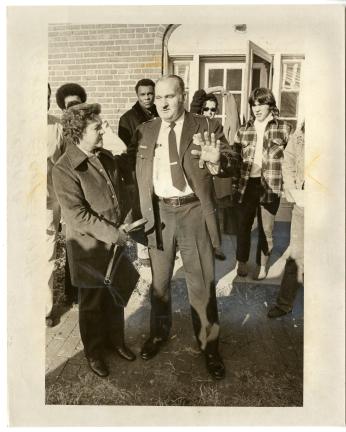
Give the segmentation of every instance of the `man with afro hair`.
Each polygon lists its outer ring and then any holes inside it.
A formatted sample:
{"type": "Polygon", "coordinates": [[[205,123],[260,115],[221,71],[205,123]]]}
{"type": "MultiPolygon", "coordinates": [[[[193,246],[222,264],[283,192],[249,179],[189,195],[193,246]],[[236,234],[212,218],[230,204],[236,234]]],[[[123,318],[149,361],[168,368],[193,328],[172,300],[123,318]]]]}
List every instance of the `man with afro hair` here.
{"type": "MultiPolygon", "coordinates": [[[[59,321],[53,309],[53,287],[54,279],[53,275],[55,263],[61,212],[52,185],[52,168],[60,157],[65,151],[66,147],[63,140],[62,126],[58,118],[48,115],[47,170],[47,242],[49,253],[48,266],[49,266],[47,299],[46,306],[46,325],[49,327],[55,326],[59,321]]],[[[77,83],[66,83],[58,88],[56,92],[56,103],[63,112],[72,105],[83,103],[88,99],[85,89],[77,83]]],[[[77,288],[72,285],[71,280],[68,260],[66,260],[65,267],[65,284],[64,291],[66,303],[69,304],[77,303],[78,299],[78,293],[77,288]]],[[[48,111],[50,106],[50,101],[51,89],[48,83],[48,111]]]]}
{"type": "Polygon", "coordinates": [[[72,101],[78,101],[78,103],[85,103],[87,99],[87,95],[84,88],[78,84],[74,83],[66,83],[58,88],[56,95],[56,100],[57,104],[61,110],[65,110],[72,101]]]}

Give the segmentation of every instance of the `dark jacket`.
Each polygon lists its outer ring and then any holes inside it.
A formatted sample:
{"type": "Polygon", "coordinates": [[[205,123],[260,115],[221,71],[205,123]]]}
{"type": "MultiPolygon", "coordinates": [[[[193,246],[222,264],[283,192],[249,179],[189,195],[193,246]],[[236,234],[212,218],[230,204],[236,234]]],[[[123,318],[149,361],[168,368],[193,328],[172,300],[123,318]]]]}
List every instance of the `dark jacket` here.
{"type": "Polygon", "coordinates": [[[138,125],[139,125],[158,116],[155,104],[150,108],[151,114],[150,116],[147,112],[142,109],[138,101],[137,101],[130,110],[126,112],[120,117],[118,131],[118,135],[123,142],[128,146],[131,142],[133,136],[138,125]]]}
{"type": "MultiPolygon", "coordinates": [[[[224,162],[228,164],[228,157],[225,156],[230,148],[223,134],[221,125],[216,121],[209,119],[209,124],[205,117],[199,115],[186,112],[181,136],[180,149],[180,159],[187,180],[191,188],[200,200],[203,212],[211,239],[214,247],[216,247],[218,239],[217,225],[213,192],[212,176],[206,167],[199,169],[199,159],[195,157],[191,154],[191,150],[195,149],[200,150],[200,147],[193,143],[193,135],[197,133],[203,133],[208,130],[215,133],[217,139],[220,139],[223,145],[224,157],[224,162]]],[[[136,174],[137,178],[142,216],[148,220],[145,228],[148,240],[148,245],[152,247],[163,248],[159,241],[160,235],[156,236],[155,225],[159,231],[161,229],[157,211],[154,209],[157,204],[154,196],[153,185],[153,167],[154,151],[161,125],[162,120],[157,118],[139,126],[136,131],[134,139],[135,144],[138,148],[136,164],[136,174]]]]}
{"type": "MultiPolygon", "coordinates": [[[[124,182],[121,171],[127,164],[126,156],[119,156],[113,157],[111,153],[105,150],[100,151],[98,157],[88,158],[76,145],[70,145],[55,165],[53,169],[53,182],[56,195],[59,202],[66,225],[66,241],[72,281],[73,285],[86,288],[102,288],[112,249],[112,244],[117,243],[119,232],[118,228],[125,220],[130,218],[130,211],[124,192],[124,182]]],[[[116,284],[116,278],[112,278],[112,284],[116,284]]]]}

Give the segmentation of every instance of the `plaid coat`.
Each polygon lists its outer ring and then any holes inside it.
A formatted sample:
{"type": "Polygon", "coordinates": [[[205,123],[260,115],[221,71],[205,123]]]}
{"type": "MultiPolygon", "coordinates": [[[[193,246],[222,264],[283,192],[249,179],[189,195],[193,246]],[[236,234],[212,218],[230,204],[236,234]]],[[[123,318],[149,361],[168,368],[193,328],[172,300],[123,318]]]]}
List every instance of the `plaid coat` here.
{"type": "MultiPolygon", "coordinates": [[[[282,186],[282,164],[285,148],[289,139],[290,127],[285,121],[274,118],[268,122],[264,133],[261,183],[263,187],[263,193],[261,197],[261,203],[267,203],[272,202],[275,197],[281,196],[282,186]]],[[[254,160],[257,137],[253,118],[238,129],[233,146],[233,150],[238,154],[239,160],[239,164],[233,179],[233,189],[235,202],[242,202],[249,178],[252,166],[254,160]]]]}

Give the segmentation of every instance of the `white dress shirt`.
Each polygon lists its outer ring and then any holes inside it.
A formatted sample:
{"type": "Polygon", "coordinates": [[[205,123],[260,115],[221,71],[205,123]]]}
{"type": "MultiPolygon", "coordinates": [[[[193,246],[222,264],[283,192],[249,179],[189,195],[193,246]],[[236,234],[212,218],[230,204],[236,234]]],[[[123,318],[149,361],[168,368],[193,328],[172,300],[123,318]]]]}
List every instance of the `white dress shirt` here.
{"type": "Polygon", "coordinates": [[[273,119],[272,114],[269,114],[265,120],[261,122],[255,120],[254,125],[256,132],[257,138],[256,143],[254,160],[252,166],[250,173],[250,177],[254,178],[255,177],[261,177],[262,166],[263,154],[263,142],[265,129],[269,121],[273,119]]]}
{"type": "MultiPolygon", "coordinates": [[[[168,137],[170,130],[170,123],[162,120],[162,122],[157,141],[155,149],[153,172],[153,183],[155,194],[160,197],[167,198],[180,196],[181,197],[194,193],[188,184],[185,176],[186,185],[184,191],[181,191],[175,187],[173,185],[171,174],[169,155],[169,150],[168,137]]],[[[185,113],[183,113],[175,122],[174,133],[175,131],[178,151],[180,154],[180,143],[185,113]]]]}

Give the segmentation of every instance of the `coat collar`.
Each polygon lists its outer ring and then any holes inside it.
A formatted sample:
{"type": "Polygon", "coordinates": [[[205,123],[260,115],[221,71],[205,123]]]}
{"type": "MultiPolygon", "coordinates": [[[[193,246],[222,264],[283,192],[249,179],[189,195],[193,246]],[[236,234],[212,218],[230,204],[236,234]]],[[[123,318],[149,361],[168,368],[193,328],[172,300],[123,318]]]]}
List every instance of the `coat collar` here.
{"type": "MultiPolygon", "coordinates": [[[[74,169],[78,168],[85,160],[89,159],[87,155],[83,152],[74,144],[69,144],[71,145],[68,145],[66,150],[66,154],[70,161],[73,168],[74,169]]],[[[98,152],[99,156],[101,154],[113,159],[114,159],[113,155],[109,151],[104,149],[100,149],[98,152]]]]}
{"type": "MultiPolygon", "coordinates": [[[[254,123],[255,119],[254,118],[250,118],[245,124],[245,129],[249,129],[247,128],[252,127],[254,128],[254,123]]],[[[275,116],[272,117],[274,118],[270,120],[267,124],[267,125],[272,123],[274,122],[278,127],[278,118],[275,116]]]]}
{"type": "Polygon", "coordinates": [[[148,110],[144,110],[141,106],[138,100],[132,107],[132,109],[135,113],[138,118],[141,119],[141,122],[144,122],[148,120],[153,116],[156,117],[158,116],[156,108],[156,106],[154,105],[148,110]]]}

